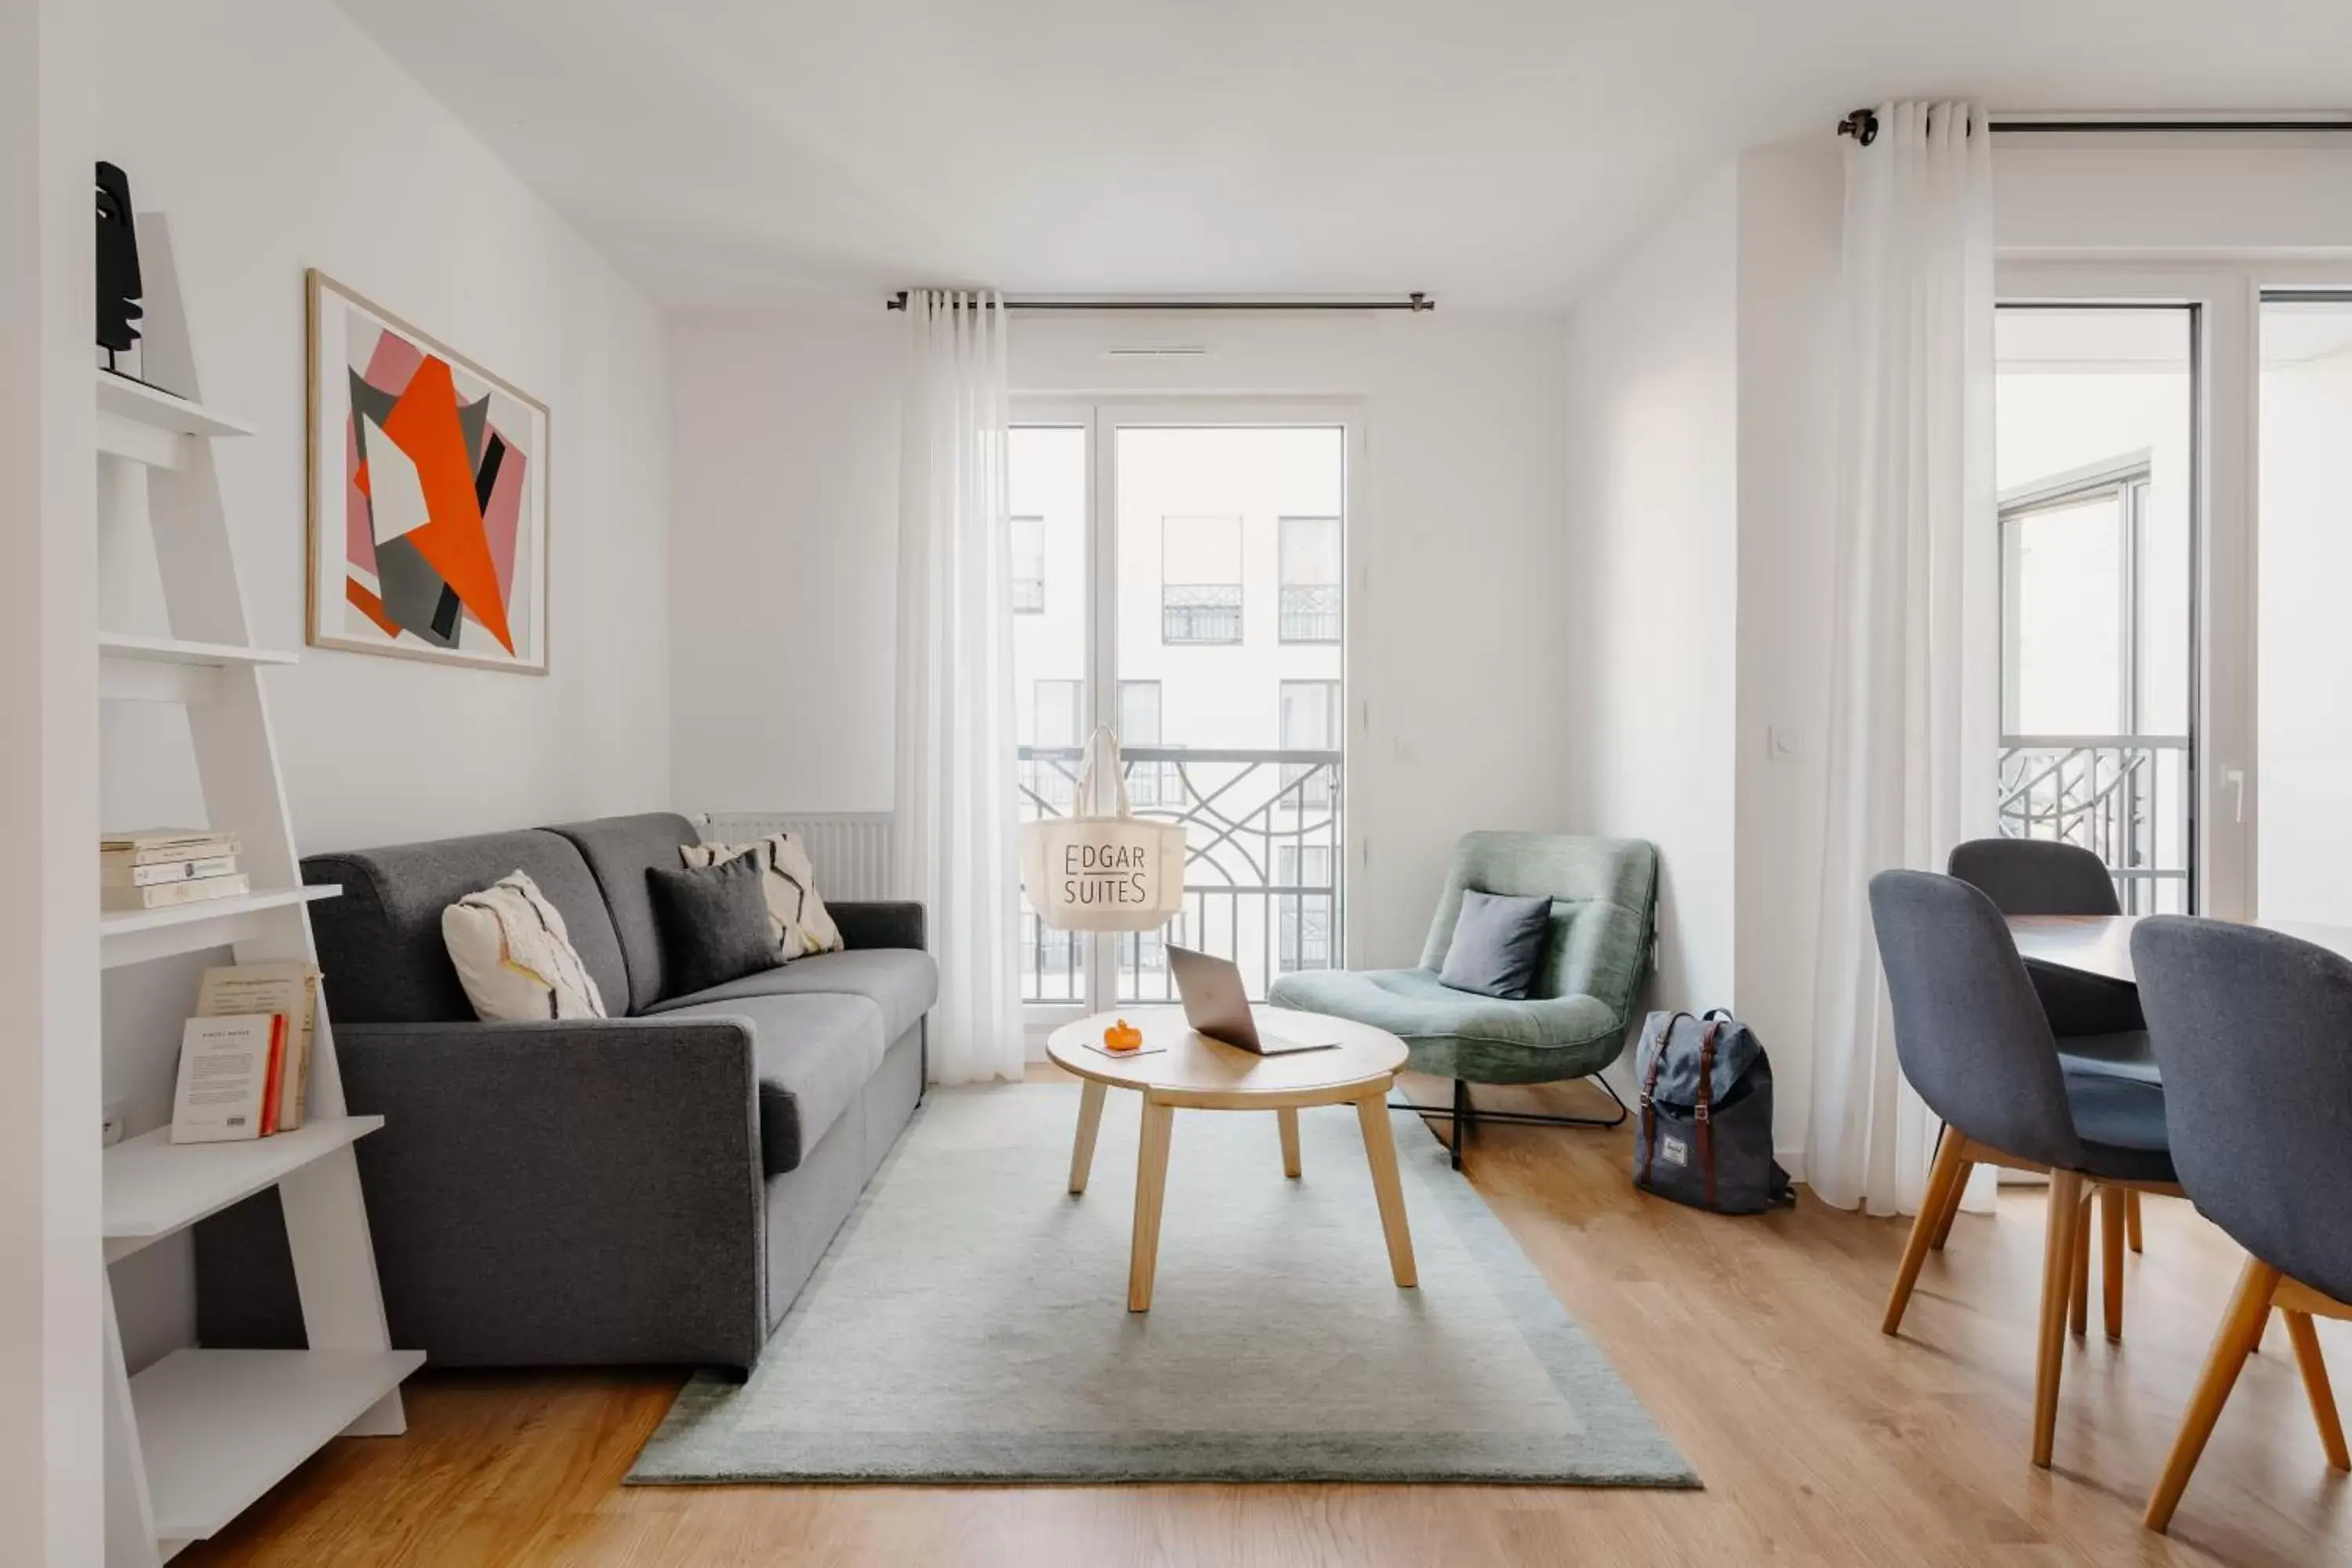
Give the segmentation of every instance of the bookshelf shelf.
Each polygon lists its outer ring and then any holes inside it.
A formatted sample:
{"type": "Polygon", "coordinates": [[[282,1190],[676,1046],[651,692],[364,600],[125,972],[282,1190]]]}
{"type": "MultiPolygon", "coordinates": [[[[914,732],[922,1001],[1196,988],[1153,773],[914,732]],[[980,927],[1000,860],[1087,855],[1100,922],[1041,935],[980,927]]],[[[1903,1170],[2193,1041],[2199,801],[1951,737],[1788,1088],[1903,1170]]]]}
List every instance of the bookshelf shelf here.
{"type": "Polygon", "coordinates": [[[243,437],[257,434],[253,426],[159,388],[94,367],[97,405],[100,413],[173,434],[209,437],[243,437]]]}
{"type": "Polygon", "coordinates": [[[107,968],[248,941],[257,919],[269,912],[340,895],[339,887],[304,887],[256,891],[246,896],[152,910],[110,912],[101,916],[101,966],[107,968]]]}
{"type": "Polygon", "coordinates": [[[100,699],[204,704],[219,700],[223,681],[227,673],[296,663],[298,656],[290,652],[236,645],[105,632],[99,635],[100,699]]]}
{"type": "Polygon", "coordinates": [[[299,1129],[248,1142],[181,1145],[171,1142],[169,1128],[160,1129],[108,1149],[103,1161],[103,1229],[109,1263],[192,1225],[278,1182],[383,1126],[381,1115],[313,1119],[299,1129]]]}
{"type": "Polygon", "coordinates": [[[102,632],[98,639],[101,658],[219,668],[227,668],[240,665],[289,666],[299,661],[294,652],[114,633],[102,632]]]}
{"type": "Polygon", "coordinates": [[[392,1393],[425,1358],[417,1351],[250,1351],[188,1349],[171,1354],[130,1380],[130,1394],[145,1468],[155,1538],[167,1545],[212,1536],[329,1440],[392,1393]]]}

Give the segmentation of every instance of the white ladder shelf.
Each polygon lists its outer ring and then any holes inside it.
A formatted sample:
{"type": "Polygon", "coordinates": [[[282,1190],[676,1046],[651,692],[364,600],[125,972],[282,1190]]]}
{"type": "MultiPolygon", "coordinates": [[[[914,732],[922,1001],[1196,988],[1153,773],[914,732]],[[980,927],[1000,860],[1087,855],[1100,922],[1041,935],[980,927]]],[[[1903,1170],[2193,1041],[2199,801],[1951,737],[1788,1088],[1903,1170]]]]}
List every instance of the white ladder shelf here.
{"type": "MultiPolygon", "coordinates": [[[[299,1351],[181,1350],[129,1376],[109,1282],[106,1337],[107,1568],[156,1568],[193,1541],[212,1535],[337,1434],[391,1435],[405,1429],[399,1385],[425,1356],[391,1348],[352,1145],[383,1124],[382,1117],[349,1115],[322,995],[302,1129],[248,1143],[174,1146],[163,1129],[108,1149],[103,1161],[103,1237],[109,1265],[272,1185],[280,1193],[309,1347],[299,1351]]],[[[152,529],[171,635],[100,634],[102,700],[184,703],[210,827],[237,833],[253,892],[243,898],[100,917],[100,963],[106,968],[227,945],[240,962],[317,959],[308,906],[339,890],[303,886],[260,673],[297,656],[253,647],[213,454],[213,441],[254,433],[251,426],[201,405],[166,224],[142,215],[139,230],[148,288],[140,356],[142,373],[188,396],[94,370],[101,506],[145,511],[108,521],[152,529]]]]}

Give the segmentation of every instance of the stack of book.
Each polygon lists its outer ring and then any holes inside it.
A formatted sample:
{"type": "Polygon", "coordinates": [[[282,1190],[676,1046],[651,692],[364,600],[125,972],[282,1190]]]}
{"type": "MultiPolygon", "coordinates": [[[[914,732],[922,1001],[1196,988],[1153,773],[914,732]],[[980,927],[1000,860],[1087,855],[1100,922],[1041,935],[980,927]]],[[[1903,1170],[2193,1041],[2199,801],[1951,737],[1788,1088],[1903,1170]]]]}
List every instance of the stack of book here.
{"type": "Polygon", "coordinates": [[[171,1142],[181,1143],[247,1140],[300,1128],[305,1119],[310,1060],[317,1025],[320,970],[305,961],[210,968],[203,975],[195,1015],[184,1024],[171,1142]]]}
{"type": "Polygon", "coordinates": [[[105,835],[100,843],[101,908],[110,911],[146,910],[247,895],[250,879],[236,868],[239,844],[236,835],[196,829],[155,828],[105,835]]]}

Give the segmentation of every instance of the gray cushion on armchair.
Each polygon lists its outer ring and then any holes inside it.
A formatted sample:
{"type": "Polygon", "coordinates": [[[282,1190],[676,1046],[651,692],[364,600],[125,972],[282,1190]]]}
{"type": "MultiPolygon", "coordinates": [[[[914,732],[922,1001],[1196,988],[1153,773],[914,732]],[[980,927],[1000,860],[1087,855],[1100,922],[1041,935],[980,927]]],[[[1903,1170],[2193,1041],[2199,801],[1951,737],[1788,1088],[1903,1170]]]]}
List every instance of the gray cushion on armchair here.
{"type": "Polygon", "coordinates": [[[1268,992],[1273,1005],[1349,1018],[1388,1030],[1406,1041],[1414,1071],[1484,1083],[1544,1082],[1590,1075],[1617,1058],[1634,1016],[1647,957],[1656,895],[1656,851],[1647,841],[1525,833],[1479,832],[1465,835],[1456,847],[1418,969],[1301,972],[1279,976],[1268,992]],[[1527,1000],[1503,1000],[1447,989],[1439,979],[1467,889],[1510,895],[1547,894],[1553,900],[1550,929],[1538,985],[1527,1000]]]}

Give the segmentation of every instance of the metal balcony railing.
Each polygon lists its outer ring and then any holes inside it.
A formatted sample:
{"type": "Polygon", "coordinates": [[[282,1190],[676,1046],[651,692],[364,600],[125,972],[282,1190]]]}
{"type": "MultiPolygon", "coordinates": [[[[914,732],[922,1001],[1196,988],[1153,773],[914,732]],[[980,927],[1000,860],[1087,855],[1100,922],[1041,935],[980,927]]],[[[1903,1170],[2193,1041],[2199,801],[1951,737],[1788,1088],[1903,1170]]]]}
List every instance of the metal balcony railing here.
{"type": "Polygon", "coordinates": [[[1341,639],[1341,585],[1286,584],[1280,587],[1278,637],[1284,643],[1336,643],[1341,639]]]}
{"type": "Polygon", "coordinates": [[[1999,826],[2004,837],[2053,840],[2077,845],[2099,856],[2116,880],[2126,913],[2185,912],[2189,906],[2192,805],[2189,784],[2189,738],[2166,735],[2014,735],[2002,737],[1999,775],[1999,826]]]}
{"type": "Polygon", "coordinates": [[[1162,641],[1168,644],[1230,644],[1243,641],[1243,589],[1241,584],[1165,584],[1162,588],[1163,618],[1162,641]]]}
{"type": "MultiPolygon", "coordinates": [[[[1030,1003],[1075,1004],[1087,1000],[1090,941],[1101,942],[1108,1005],[1171,1001],[1175,995],[1163,949],[1168,942],[1227,956],[1239,965],[1251,997],[1261,1000],[1273,976],[1294,969],[1335,967],[1342,956],[1344,839],[1338,801],[1342,752],[1327,751],[1131,747],[1122,751],[1132,810],[1140,816],[1185,824],[1188,841],[1183,910],[1160,931],[1099,937],[1047,930],[1025,905],[1022,914],[1024,998],[1030,1003]]],[[[1072,807],[1081,749],[1025,747],[1019,752],[1024,821],[1066,816],[1072,807]]]]}

